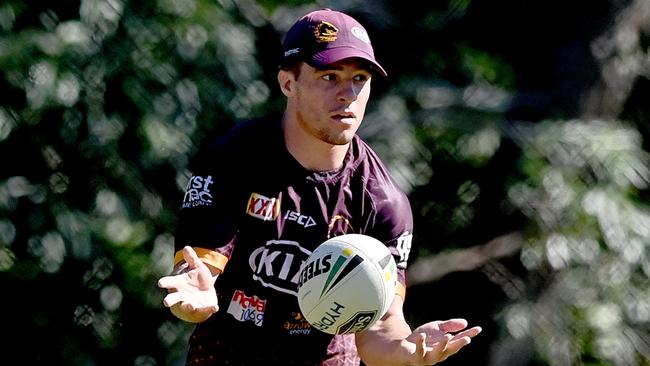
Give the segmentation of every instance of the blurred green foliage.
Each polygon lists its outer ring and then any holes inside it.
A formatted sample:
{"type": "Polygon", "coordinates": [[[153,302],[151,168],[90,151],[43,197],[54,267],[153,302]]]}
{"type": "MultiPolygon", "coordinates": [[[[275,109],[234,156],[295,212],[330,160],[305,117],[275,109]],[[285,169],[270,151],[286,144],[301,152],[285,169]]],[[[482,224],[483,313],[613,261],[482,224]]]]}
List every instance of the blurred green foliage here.
{"type": "Polygon", "coordinates": [[[0,4],[0,152],[0,285],[5,297],[1,307],[8,336],[3,357],[9,364],[118,365],[181,365],[191,326],[175,319],[161,305],[163,294],[155,282],[171,270],[176,209],[190,173],[188,164],[203,139],[223,132],[242,119],[283,110],[283,99],[276,86],[276,62],[282,35],[299,15],[321,6],[346,10],[367,26],[389,78],[374,80],[371,104],[360,132],[377,150],[411,198],[417,224],[412,263],[455,253],[462,260],[438,277],[413,272],[420,284],[410,287],[406,308],[414,322],[461,316],[484,327],[484,334],[446,365],[650,365],[650,213],[648,206],[648,108],[650,20],[647,1],[498,2],[446,0],[433,2],[168,0],[142,2],[99,0],[49,2],[8,0],[0,4]],[[490,252],[487,243],[514,232],[522,234],[515,253],[490,252]],[[432,289],[443,298],[430,301],[432,289]]]}

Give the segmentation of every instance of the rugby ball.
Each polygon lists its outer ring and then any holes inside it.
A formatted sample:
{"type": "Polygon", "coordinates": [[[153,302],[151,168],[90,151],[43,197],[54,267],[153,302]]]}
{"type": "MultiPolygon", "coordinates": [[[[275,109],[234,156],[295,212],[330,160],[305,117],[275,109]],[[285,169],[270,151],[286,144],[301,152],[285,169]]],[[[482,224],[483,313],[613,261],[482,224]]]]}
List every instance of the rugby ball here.
{"type": "Polygon", "coordinates": [[[327,240],[319,245],[310,255],[304,263],[300,274],[298,288],[298,302],[305,319],[316,329],[329,334],[347,334],[359,332],[371,326],[386,313],[394,297],[397,281],[397,271],[395,261],[385,244],[370,236],[359,234],[345,234],[327,240]]]}

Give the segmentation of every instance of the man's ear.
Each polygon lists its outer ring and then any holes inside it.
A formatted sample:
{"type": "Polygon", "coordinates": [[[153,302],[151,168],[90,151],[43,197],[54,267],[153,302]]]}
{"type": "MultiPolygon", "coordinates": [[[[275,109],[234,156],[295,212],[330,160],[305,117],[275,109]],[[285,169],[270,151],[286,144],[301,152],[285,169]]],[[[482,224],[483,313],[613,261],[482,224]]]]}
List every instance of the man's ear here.
{"type": "Polygon", "coordinates": [[[292,94],[294,90],[295,76],[294,72],[282,69],[279,69],[277,77],[280,88],[284,95],[288,97],[292,94]]]}

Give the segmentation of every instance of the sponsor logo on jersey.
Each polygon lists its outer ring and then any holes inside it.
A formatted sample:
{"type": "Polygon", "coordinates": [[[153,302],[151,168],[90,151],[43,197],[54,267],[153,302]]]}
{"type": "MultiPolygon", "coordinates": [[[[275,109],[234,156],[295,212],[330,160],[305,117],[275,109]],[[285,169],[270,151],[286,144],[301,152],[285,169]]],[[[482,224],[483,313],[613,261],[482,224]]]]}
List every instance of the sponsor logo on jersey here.
{"type": "Polygon", "coordinates": [[[188,208],[200,206],[211,206],[213,202],[213,197],[209,186],[213,184],[212,176],[209,175],[205,177],[201,176],[192,176],[187,185],[182,205],[182,208],[188,208]]]}
{"type": "Polygon", "coordinates": [[[265,221],[272,221],[276,220],[280,213],[280,200],[277,198],[270,198],[257,193],[252,193],[249,199],[247,204],[246,213],[251,216],[261,219],[265,221]]]}
{"type": "Polygon", "coordinates": [[[293,211],[289,210],[289,212],[288,210],[283,218],[287,221],[293,221],[302,226],[306,228],[313,226],[317,225],[316,224],[315,220],[310,216],[304,215],[302,215],[298,212],[293,211]]]}
{"type": "Polygon", "coordinates": [[[253,273],[253,279],[266,287],[272,288],[278,291],[290,294],[297,295],[297,287],[301,271],[301,267],[311,253],[312,252],[302,247],[296,241],[282,240],[269,240],[262,246],[254,250],[249,257],[249,265],[253,273]]]}
{"type": "Polygon", "coordinates": [[[227,311],[230,314],[236,319],[241,322],[251,321],[257,326],[262,326],[266,305],[266,300],[261,299],[255,295],[251,296],[247,296],[242,290],[235,290],[227,311]]]}
{"type": "Polygon", "coordinates": [[[312,329],[311,325],[308,322],[304,317],[301,312],[292,312],[289,320],[285,321],[283,325],[284,329],[288,332],[289,335],[307,335],[311,333],[312,329]]]}
{"type": "Polygon", "coordinates": [[[328,224],[328,229],[327,238],[329,238],[345,234],[349,232],[355,232],[348,218],[342,215],[337,215],[333,216],[328,224]]]}
{"type": "Polygon", "coordinates": [[[335,324],[338,318],[340,318],[343,311],[346,307],[338,302],[334,301],[321,319],[316,321],[312,322],[312,326],[317,329],[323,331],[328,329],[335,324]]]}
{"type": "Polygon", "coordinates": [[[402,269],[406,268],[407,263],[411,249],[413,236],[409,231],[404,231],[397,240],[396,247],[399,257],[397,261],[397,267],[402,269]]]}
{"type": "Polygon", "coordinates": [[[355,333],[364,330],[370,323],[377,313],[377,311],[361,311],[356,314],[346,322],[337,328],[337,334],[346,334],[355,333]]]}
{"type": "Polygon", "coordinates": [[[332,268],[329,272],[321,291],[320,298],[325,294],[361,264],[364,260],[361,256],[355,255],[351,249],[346,248],[336,260],[332,266],[332,268]]]}

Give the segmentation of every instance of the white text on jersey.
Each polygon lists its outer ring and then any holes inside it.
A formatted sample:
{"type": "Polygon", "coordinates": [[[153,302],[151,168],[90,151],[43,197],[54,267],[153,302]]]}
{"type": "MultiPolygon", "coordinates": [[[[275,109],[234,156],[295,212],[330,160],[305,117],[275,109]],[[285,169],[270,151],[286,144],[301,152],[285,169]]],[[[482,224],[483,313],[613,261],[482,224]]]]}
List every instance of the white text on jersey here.
{"type": "Polygon", "coordinates": [[[185,208],[200,206],[211,206],[213,198],[209,186],[214,183],[210,175],[206,177],[198,176],[192,176],[187,185],[183,201],[182,207],[185,208]]]}
{"type": "Polygon", "coordinates": [[[298,212],[292,211],[290,210],[285,213],[284,219],[288,221],[293,221],[306,228],[313,226],[317,225],[316,224],[315,220],[310,216],[304,215],[302,215],[298,212]]]}

